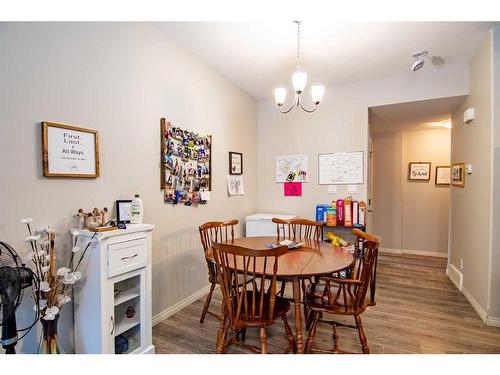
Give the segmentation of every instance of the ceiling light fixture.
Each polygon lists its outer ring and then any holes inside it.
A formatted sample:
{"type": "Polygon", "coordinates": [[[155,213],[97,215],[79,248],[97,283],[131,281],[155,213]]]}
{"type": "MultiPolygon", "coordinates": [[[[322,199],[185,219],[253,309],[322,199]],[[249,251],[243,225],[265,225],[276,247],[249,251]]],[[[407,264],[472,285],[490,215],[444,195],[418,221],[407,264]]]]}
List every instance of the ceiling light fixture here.
{"type": "Polygon", "coordinates": [[[314,85],[311,89],[312,100],[314,104],[314,109],[309,109],[305,108],[300,101],[300,97],[304,90],[307,80],[307,74],[301,70],[300,47],[300,29],[301,21],[294,21],[297,25],[297,70],[292,76],[292,82],[295,92],[295,96],[294,101],[288,110],[283,110],[282,107],[286,99],[287,91],[285,88],[281,87],[274,90],[274,98],[280,112],[284,114],[288,113],[295,107],[299,107],[310,114],[315,111],[320,103],[323,97],[325,89],[323,85],[314,85]]]}
{"type": "Polygon", "coordinates": [[[424,59],[426,55],[427,57],[428,51],[424,50],[420,50],[422,51],[415,51],[412,55],[416,60],[411,67],[411,71],[415,72],[423,67],[425,62],[424,59]]]}

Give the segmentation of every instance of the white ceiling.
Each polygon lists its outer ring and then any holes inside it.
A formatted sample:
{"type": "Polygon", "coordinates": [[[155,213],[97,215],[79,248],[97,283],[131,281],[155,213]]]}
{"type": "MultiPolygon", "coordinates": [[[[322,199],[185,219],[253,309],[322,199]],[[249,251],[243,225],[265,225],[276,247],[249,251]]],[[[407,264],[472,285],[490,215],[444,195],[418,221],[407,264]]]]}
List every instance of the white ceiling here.
{"type": "Polygon", "coordinates": [[[370,125],[372,133],[381,133],[385,132],[433,129],[440,128],[440,124],[444,121],[449,121],[451,117],[451,112],[464,100],[465,96],[450,97],[412,102],[393,104],[373,107],[369,107],[370,125]]]}
{"type": "MultiPolygon", "coordinates": [[[[414,50],[425,49],[429,51],[429,59],[423,69],[439,69],[442,64],[467,64],[491,26],[500,23],[486,22],[322,22],[305,21],[302,25],[302,67],[309,75],[309,84],[321,83],[327,86],[403,72],[410,74],[409,68],[413,61],[411,55],[414,50]]],[[[191,50],[216,70],[254,97],[260,99],[272,97],[273,88],[278,86],[291,87],[291,76],[296,66],[296,27],[294,23],[281,21],[272,23],[186,22],[158,22],[157,26],[180,44],[191,50]]]]}

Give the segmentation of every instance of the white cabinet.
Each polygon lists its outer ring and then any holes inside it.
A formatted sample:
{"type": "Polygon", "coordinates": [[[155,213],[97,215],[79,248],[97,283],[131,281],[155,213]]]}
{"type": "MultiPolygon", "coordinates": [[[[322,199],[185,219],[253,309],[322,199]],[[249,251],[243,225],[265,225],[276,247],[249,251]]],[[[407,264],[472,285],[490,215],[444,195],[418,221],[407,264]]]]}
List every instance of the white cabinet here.
{"type": "Polygon", "coordinates": [[[85,243],[91,240],[91,244],[81,265],[82,279],[74,289],[75,348],[76,353],[105,353],[109,354],[142,353],[154,353],[152,342],[151,281],[151,233],[155,226],[146,224],[128,224],[127,229],[96,233],[84,230],[80,231],[79,246],[85,248],[85,243]]]}

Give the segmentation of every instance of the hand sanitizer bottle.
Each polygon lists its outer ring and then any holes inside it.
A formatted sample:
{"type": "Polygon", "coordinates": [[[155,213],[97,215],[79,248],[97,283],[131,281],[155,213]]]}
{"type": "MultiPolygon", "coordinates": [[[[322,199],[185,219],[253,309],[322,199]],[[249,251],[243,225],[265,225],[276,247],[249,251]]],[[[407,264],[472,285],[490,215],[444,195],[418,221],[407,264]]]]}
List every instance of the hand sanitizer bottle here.
{"type": "Polygon", "coordinates": [[[139,194],[135,194],[135,198],[132,200],[130,208],[130,223],[133,224],[142,224],[143,220],[143,205],[142,201],[139,196],[139,194]]]}

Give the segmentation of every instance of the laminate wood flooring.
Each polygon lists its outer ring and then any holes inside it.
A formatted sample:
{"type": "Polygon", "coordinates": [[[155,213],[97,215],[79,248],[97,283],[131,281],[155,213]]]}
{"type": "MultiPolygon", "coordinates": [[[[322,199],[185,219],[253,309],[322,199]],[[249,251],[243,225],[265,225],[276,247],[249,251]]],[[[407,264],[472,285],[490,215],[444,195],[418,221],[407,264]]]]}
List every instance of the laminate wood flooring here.
{"type": "MultiPolygon", "coordinates": [[[[446,260],[441,258],[406,255],[390,255],[380,253],[377,276],[377,305],[368,309],[362,316],[363,323],[371,353],[500,353],[500,328],[486,326],[466,299],[455,287],[445,274],[446,260]]],[[[198,323],[205,299],[204,297],[153,327],[153,343],[156,348],[156,353],[185,353],[210,354],[215,353],[215,342],[219,323],[216,318],[208,314],[203,324],[198,323]]],[[[281,320],[277,320],[274,326],[268,328],[268,351],[274,353],[282,353],[286,350],[287,341],[281,320]]],[[[340,327],[338,331],[340,348],[352,352],[362,352],[356,330],[340,327]]],[[[331,327],[323,323],[319,323],[314,347],[332,348],[331,327]]],[[[248,329],[246,339],[248,344],[259,345],[258,330],[248,329]]],[[[211,303],[211,311],[220,311],[221,295],[217,288],[211,303]]],[[[246,349],[233,345],[227,353],[249,353],[246,349]]],[[[288,319],[294,331],[294,321],[293,310],[288,313],[288,319]]],[[[349,322],[349,318],[335,317],[336,320],[349,322]]],[[[291,295],[291,290],[287,290],[287,294],[291,295]]],[[[307,331],[303,331],[306,339],[307,331]]]]}

